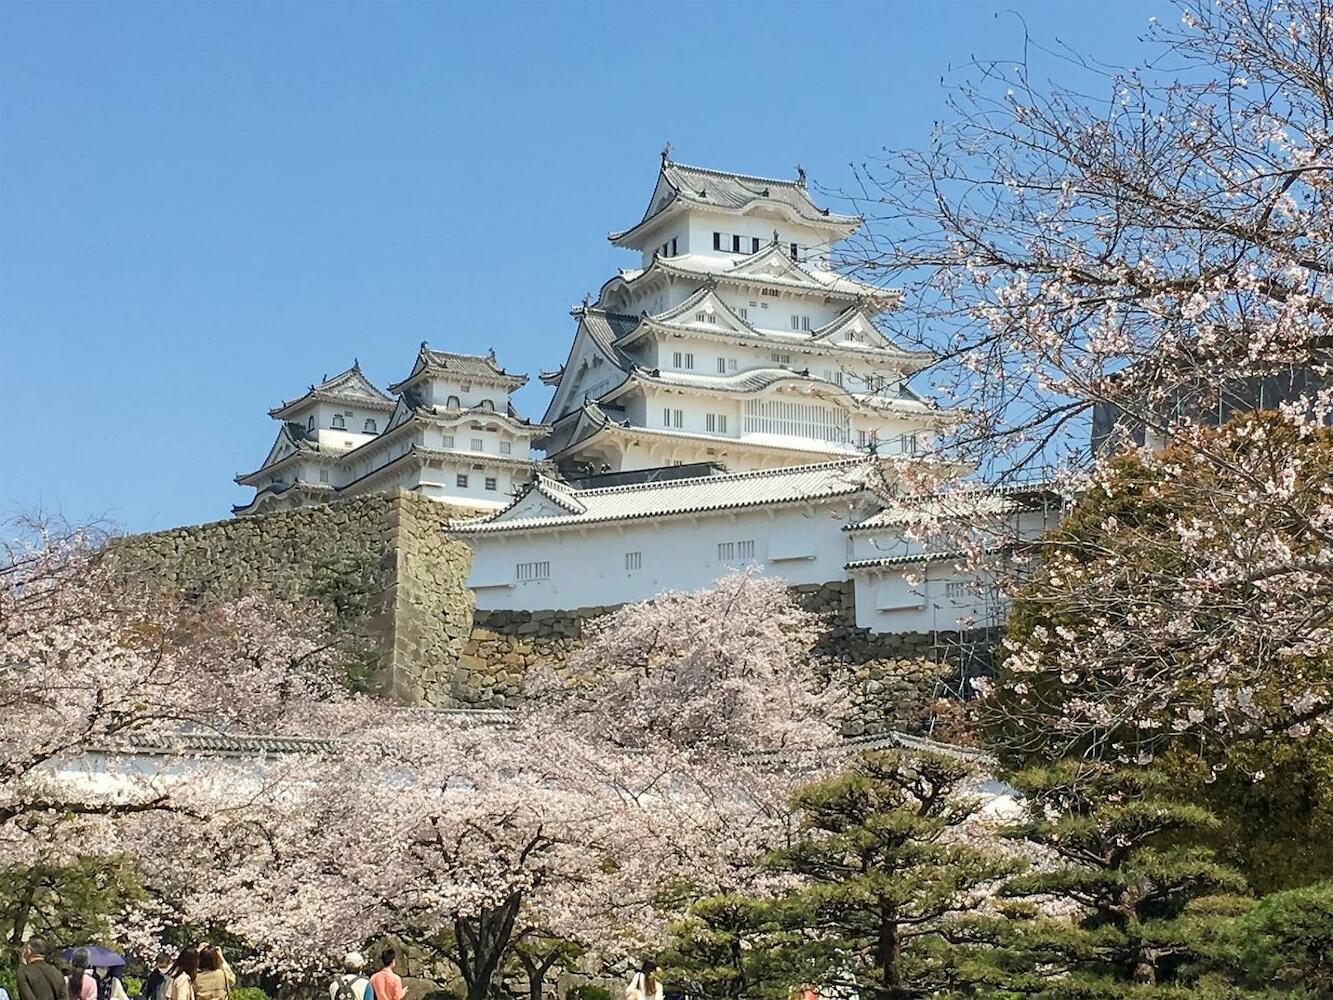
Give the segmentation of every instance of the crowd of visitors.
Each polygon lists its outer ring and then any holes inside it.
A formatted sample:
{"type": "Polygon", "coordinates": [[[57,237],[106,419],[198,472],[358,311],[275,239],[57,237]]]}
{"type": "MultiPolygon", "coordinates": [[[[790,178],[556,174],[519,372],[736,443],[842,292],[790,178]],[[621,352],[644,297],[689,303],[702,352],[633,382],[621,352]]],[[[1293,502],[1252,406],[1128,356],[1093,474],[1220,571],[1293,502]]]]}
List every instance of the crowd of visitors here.
{"type": "MultiPolygon", "coordinates": [[[[89,948],[76,948],[70,955],[68,973],[63,973],[48,960],[46,940],[36,935],[24,943],[17,977],[19,1000],[130,1000],[122,981],[111,966],[94,966],[89,948]]],[[[185,947],[175,957],[168,951],[157,954],[155,967],[144,980],[140,994],[133,1000],[227,1000],[238,979],[223,955],[222,949],[204,941],[195,946],[185,947]]],[[[365,972],[366,959],[360,952],[349,952],[343,960],[343,970],[329,986],[329,1000],[407,1000],[405,985],[396,971],[397,952],[390,947],[379,955],[379,969],[368,977],[365,972]]],[[[662,986],[656,977],[657,965],[646,961],[630,983],[624,1000],[663,1000],[662,986]]],[[[6,994],[0,1000],[11,1000],[6,994]]]]}

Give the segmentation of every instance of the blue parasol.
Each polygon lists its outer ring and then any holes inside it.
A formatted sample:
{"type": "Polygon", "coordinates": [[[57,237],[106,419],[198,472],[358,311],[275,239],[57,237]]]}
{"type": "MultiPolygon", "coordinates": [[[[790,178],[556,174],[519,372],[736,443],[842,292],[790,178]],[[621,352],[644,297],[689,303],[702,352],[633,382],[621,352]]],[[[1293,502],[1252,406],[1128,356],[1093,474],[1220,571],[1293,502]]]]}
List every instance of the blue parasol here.
{"type": "MultiPolygon", "coordinates": [[[[126,964],[124,958],[117,953],[101,946],[87,945],[81,947],[89,953],[89,968],[112,967],[120,967],[126,964]]],[[[77,947],[64,949],[61,954],[67,961],[72,960],[74,953],[80,949],[77,947]]]]}

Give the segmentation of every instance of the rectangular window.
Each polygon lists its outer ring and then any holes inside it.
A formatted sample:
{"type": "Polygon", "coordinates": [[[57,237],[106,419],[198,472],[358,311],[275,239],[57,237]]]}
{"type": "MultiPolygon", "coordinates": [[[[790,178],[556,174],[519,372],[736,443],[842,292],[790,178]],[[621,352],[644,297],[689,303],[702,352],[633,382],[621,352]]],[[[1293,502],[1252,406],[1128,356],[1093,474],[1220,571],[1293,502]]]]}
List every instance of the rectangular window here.
{"type": "Polygon", "coordinates": [[[625,553],[625,569],[628,571],[634,571],[642,569],[642,552],[637,551],[625,553]]]}
{"type": "Polygon", "coordinates": [[[809,331],[811,328],[811,321],[809,316],[805,316],[793,314],[791,317],[791,329],[809,331]]]}
{"type": "Polygon", "coordinates": [[[737,360],[734,358],[728,358],[727,360],[728,372],[733,372],[737,371],[737,360]]]}
{"type": "Polygon", "coordinates": [[[772,362],[781,365],[789,365],[791,362],[791,355],[788,353],[783,353],[775,352],[770,355],[772,362]]]}
{"type": "Polygon", "coordinates": [[[735,542],[724,542],[717,544],[717,557],[719,561],[727,561],[734,560],[735,556],[735,542]]]}
{"type": "Polygon", "coordinates": [[[671,408],[664,408],[664,418],[663,427],[671,427],[671,408]]]}
{"type": "Polygon", "coordinates": [[[456,474],[456,486],[459,488],[466,488],[468,485],[468,474],[456,474]]]}
{"type": "Polygon", "coordinates": [[[673,367],[678,369],[682,367],[683,357],[683,353],[678,351],[673,353],[673,367]]]}
{"type": "Polygon", "coordinates": [[[516,579],[520,582],[526,582],[550,579],[550,561],[516,563],[516,579]]]}
{"type": "Polygon", "coordinates": [[[752,540],[743,540],[736,543],[737,559],[753,559],[755,551],[755,542],[752,540]]]}
{"type": "Polygon", "coordinates": [[[684,357],[684,368],[688,370],[694,370],[694,357],[692,353],[687,352],[684,357]]]}
{"type": "Polygon", "coordinates": [[[455,439],[453,435],[446,434],[442,436],[443,447],[448,448],[453,448],[455,445],[455,439]]]}
{"type": "Polygon", "coordinates": [[[794,242],[790,244],[790,259],[797,262],[799,259],[798,245],[794,242]]]}
{"type": "Polygon", "coordinates": [[[320,469],[320,483],[329,483],[329,471],[326,469],[320,469]]]}
{"type": "Polygon", "coordinates": [[[757,253],[760,248],[760,238],[754,237],[751,241],[751,253],[757,253]]]}
{"type": "Polygon", "coordinates": [[[770,400],[749,400],[745,401],[742,434],[774,434],[806,438],[827,442],[850,443],[853,439],[846,410],[818,404],[774,399],[770,400]]]}
{"type": "Polygon", "coordinates": [[[510,455],[512,452],[512,443],[507,441],[500,442],[499,451],[501,455],[510,455]]]}
{"type": "Polygon", "coordinates": [[[742,238],[740,235],[732,235],[732,251],[736,253],[742,253],[742,246],[741,242],[742,238]]]}
{"type": "Polygon", "coordinates": [[[683,411],[679,409],[673,409],[672,414],[675,428],[679,429],[683,427],[683,411]]]}
{"type": "Polygon", "coordinates": [[[727,359],[720,357],[717,358],[717,372],[720,374],[725,374],[727,370],[726,363],[727,359]]]}
{"type": "Polygon", "coordinates": [[[484,444],[483,439],[476,438],[472,438],[470,442],[470,448],[474,451],[480,451],[484,450],[484,444]]]}
{"type": "Polygon", "coordinates": [[[946,583],[945,592],[946,599],[953,600],[960,600],[966,598],[968,594],[968,584],[964,581],[951,581],[946,583]]]}
{"type": "Polygon", "coordinates": [[[722,250],[722,233],[715,231],[713,234],[713,248],[716,252],[722,250]]]}
{"type": "Polygon", "coordinates": [[[844,386],[844,372],[840,370],[836,370],[826,369],[824,373],[825,380],[840,386],[844,386]]]}
{"type": "Polygon", "coordinates": [[[748,307],[739,307],[736,311],[739,317],[744,320],[748,320],[748,307]]]}
{"type": "Polygon", "coordinates": [[[485,477],[484,484],[485,491],[497,491],[497,480],[493,477],[485,477]]]}
{"type": "Polygon", "coordinates": [[[727,418],[725,414],[719,414],[707,413],[705,420],[706,432],[723,434],[727,433],[727,418]]]}

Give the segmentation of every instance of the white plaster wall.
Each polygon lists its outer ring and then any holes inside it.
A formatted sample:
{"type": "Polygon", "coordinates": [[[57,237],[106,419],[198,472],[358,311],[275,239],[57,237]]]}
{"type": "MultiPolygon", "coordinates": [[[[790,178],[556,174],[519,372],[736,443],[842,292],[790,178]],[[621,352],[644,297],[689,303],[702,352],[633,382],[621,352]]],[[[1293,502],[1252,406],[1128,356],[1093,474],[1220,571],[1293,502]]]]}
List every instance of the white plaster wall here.
{"type": "Polygon", "coordinates": [[[496,533],[462,537],[476,551],[469,583],[476,591],[478,609],[569,609],[642,600],[668,590],[695,589],[705,586],[731,570],[749,568],[796,583],[819,583],[844,579],[849,542],[841,528],[849,515],[846,502],[797,509],[743,511],[688,518],[677,518],[541,532],[496,533]],[[549,579],[518,582],[517,564],[550,562],[549,579]],[[719,559],[718,544],[754,541],[752,558],[719,559]],[[626,553],[641,552],[642,566],[636,570],[626,569],[626,553]],[[805,558],[777,558],[795,555],[805,558]]]}
{"type": "Polygon", "coordinates": [[[474,408],[489,404],[496,412],[505,413],[508,396],[503,388],[484,384],[473,384],[458,380],[439,378],[431,378],[424,381],[421,388],[423,399],[426,403],[443,408],[449,406],[452,397],[457,397],[459,408],[474,408]]]}
{"type": "Polygon", "coordinates": [[[960,573],[950,565],[937,564],[928,566],[919,565],[874,571],[854,571],[851,575],[855,582],[856,624],[877,633],[949,631],[998,624],[1003,613],[1003,603],[988,595],[985,582],[968,573],[960,573]]]}

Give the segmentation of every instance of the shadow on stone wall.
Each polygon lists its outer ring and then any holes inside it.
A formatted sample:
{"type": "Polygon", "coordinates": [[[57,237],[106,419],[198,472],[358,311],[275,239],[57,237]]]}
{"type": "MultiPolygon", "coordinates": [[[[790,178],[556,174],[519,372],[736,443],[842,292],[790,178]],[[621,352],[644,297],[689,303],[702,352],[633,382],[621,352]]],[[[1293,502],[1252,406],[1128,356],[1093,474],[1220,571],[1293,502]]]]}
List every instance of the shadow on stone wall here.
{"type": "Polygon", "coordinates": [[[353,661],[348,680],[352,687],[364,687],[403,702],[452,705],[449,694],[455,664],[471,629],[473,597],[465,585],[471,562],[471,549],[442,533],[449,519],[474,513],[401,491],[394,496],[376,495],[122,538],[113,543],[112,557],[122,571],[203,600],[263,592],[291,601],[311,599],[328,608],[348,640],[353,661]]]}

